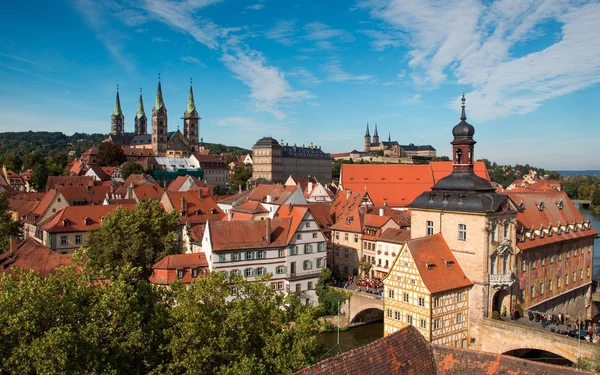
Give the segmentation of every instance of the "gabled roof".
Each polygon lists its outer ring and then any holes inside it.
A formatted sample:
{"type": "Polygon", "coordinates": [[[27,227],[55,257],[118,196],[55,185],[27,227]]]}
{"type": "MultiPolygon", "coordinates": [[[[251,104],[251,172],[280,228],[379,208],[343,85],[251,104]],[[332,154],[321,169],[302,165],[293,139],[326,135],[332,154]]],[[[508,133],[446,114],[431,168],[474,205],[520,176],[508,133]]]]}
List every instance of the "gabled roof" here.
{"type": "Polygon", "coordinates": [[[44,277],[54,272],[59,267],[71,265],[72,254],[59,254],[42,245],[33,239],[29,238],[20,244],[14,252],[6,252],[0,255],[0,272],[8,273],[12,273],[15,268],[21,268],[27,271],[32,271],[40,273],[44,277]]]}
{"type": "Polygon", "coordinates": [[[179,213],[181,222],[186,222],[197,223],[204,222],[208,220],[221,220],[224,216],[222,211],[211,197],[203,197],[201,200],[199,191],[189,190],[184,192],[178,192],[166,191],[165,193],[170,202],[173,207],[173,210],[179,213]],[[182,197],[185,201],[186,211],[184,215],[182,215],[182,197]]]}
{"type": "MultiPolygon", "coordinates": [[[[107,174],[107,172],[103,169],[106,167],[102,167],[95,165],[93,165],[89,167],[88,172],[86,172],[86,174],[91,172],[89,171],[91,171],[97,176],[100,181],[106,181],[111,179],[111,175],[107,174]]],[[[111,173],[112,175],[112,170],[111,173]]]]}
{"type": "Polygon", "coordinates": [[[49,190],[42,199],[39,204],[34,210],[32,213],[36,216],[38,217],[44,214],[54,199],[56,195],[56,190],[49,190]]]}
{"type": "Polygon", "coordinates": [[[148,200],[156,200],[160,199],[164,191],[161,187],[155,184],[145,184],[143,185],[139,185],[133,188],[133,192],[134,196],[139,200],[143,201],[148,200]]]}
{"type": "MultiPolygon", "coordinates": [[[[344,188],[357,191],[366,189],[375,205],[382,205],[386,202],[389,206],[398,207],[404,207],[411,203],[415,198],[424,192],[429,190],[441,179],[449,175],[452,171],[452,162],[432,162],[428,165],[379,164],[342,164],[341,183],[344,188]]],[[[475,175],[490,181],[485,164],[481,162],[475,162],[475,175]]]]}
{"type": "Polygon", "coordinates": [[[387,224],[392,218],[384,215],[382,216],[374,214],[364,214],[363,219],[363,226],[365,227],[380,228],[387,224]]]}
{"type": "Polygon", "coordinates": [[[46,191],[60,187],[65,186],[94,186],[94,181],[92,176],[49,176],[47,180],[46,191]]]}
{"type": "Polygon", "coordinates": [[[133,186],[146,185],[153,185],[160,186],[156,182],[150,175],[140,174],[131,174],[119,188],[114,193],[123,196],[127,195],[127,190],[130,185],[133,184],[133,186]]]}
{"type": "Polygon", "coordinates": [[[254,201],[248,201],[244,203],[235,207],[230,211],[234,212],[255,214],[262,213],[268,213],[269,211],[265,208],[264,208],[260,202],[254,201]]]}
{"type": "MultiPolygon", "coordinates": [[[[177,276],[177,270],[204,269],[208,269],[208,263],[205,254],[201,252],[202,253],[176,254],[168,255],[153,265],[153,272],[149,279],[150,282],[161,285],[167,285],[173,283],[176,279],[183,283],[191,283],[194,279],[191,274],[191,272],[184,272],[183,278],[179,279],[177,276]]],[[[200,271],[198,275],[199,277],[202,273],[200,271]]]]}
{"type": "Polygon", "coordinates": [[[266,203],[267,196],[271,196],[271,204],[281,205],[285,204],[287,201],[297,189],[297,186],[286,186],[279,184],[260,184],[253,189],[248,192],[247,199],[253,201],[258,201],[266,203]]]}
{"type": "Polygon", "coordinates": [[[331,204],[329,211],[335,224],[331,226],[331,229],[347,231],[358,233],[362,232],[362,213],[359,209],[364,202],[371,202],[369,195],[366,191],[353,192],[348,190],[343,191],[339,191],[333,202],[331,204]]]}
{"type": "MultiPolygon", "coordinates": [[[[323,203],[308,203],[304,205],[293,205],[293,207],[307,207],[311,213],[313,217],[318,224],[322,231],[326,232],[330,231],[330,227],[334,224],[334,222],[329,212],[329,206],[323,203]]],[[[283,209],[285,210],[285,206],[283,209]]]]}
{"type": "Polygon", "coordinates": [[[85,232],[97,228],[101,225],[103,218],[118,207],[122,207],[128,209],[133,209],[135,205],[131,204],[114,204],[112,205],[75,206],[68,206],[64,208],[55,215],[48,221],[42,225],[42,229],[50,233],[85,232]]]}
{"type": "Polygon", "coordinates": [[[411,231],[408,229],[404,229],[388,228],[379,236],[378,241],[399,244],[403,244],[411,238],[411,231]]]}
{"type": "Polygon", "coordinates": [[[205,187],[209,185],[205,183],[199,179],[195,177],[189,176],[177,176],[176,179],[171,182],[167,188],[167,191],[179,191],[185,183],[189,181],[191,186],[194,186],[205,187]]]}
{"type": "Polygon", "coordinates": [[[288,218],[271,219],[256,221],[207,221],[207,230],[209,230],[213,251],[218,251],[254,249],[277,247],[285,247],[292,220],[288,218]],[[270,244],[267,240],[267,225],[270,225],[270,244]]]}
{"type": "MultiPolygon", "coordinates": [[[[417,238],[406,241],[404,248],[408,248],[417,267],[419,273],[425,285],[432,294],[457,289],[471,287],[473,284],[463,271],[446,242],[441,233],[435,235],[417,238]]],[[[392,269],[396,266],[397,258],[392,266],[392,269]]]]}
{"type": "Polygon", "coordinates": [[[304,206],[292,206],[290,205],[286,207],[282,207],[277,213],[277,217],[285,218],[289,218],[292,220],[289,232],[288,233],[287,243],[291,242],[302,221],[308,216],[310,216],[309,212],[309,208],[304,206]]]}

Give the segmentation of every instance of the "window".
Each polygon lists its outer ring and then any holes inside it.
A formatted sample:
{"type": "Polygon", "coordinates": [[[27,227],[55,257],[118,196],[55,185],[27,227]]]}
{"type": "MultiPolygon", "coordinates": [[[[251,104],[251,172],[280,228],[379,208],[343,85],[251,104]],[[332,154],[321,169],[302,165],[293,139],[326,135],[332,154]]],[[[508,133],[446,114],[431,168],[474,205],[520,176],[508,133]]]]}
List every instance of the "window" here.
{"type": "Polygon", "coordinates": [[[434,325],[433,323],[434,327],[432,328],[436,329],[439,329],[440,327],[440,321],[441,320],[437,319],[435,320],[434,321],[434,325]]]}
{"type": "Polygon", "coordinates": [[[302,239],[302,234],[297,234],[296,238],[299,240],[302,239]]]}
{"type": "Polygon", "coordinates": [[[583,269],[580,269],[580,280],[583,280],[583,269]]]}
{"type": "Polygon", "coordinates": [[[336,231],[335,234],[335,239],[338,240],[339,240],[339,232],[336,231]]]}
{"type": "Polygon", "coordinates": [[[281,265],[276,267],[276,274],[284,274],[285,272],[285,266],[281,265]]]}
{"type": "Polygon", "coordinates": [[[491,241],[493,242],[497,242],[497,226],[496,224],[492,224],[491,229],[491,241]]]}
{"type": "Polygon", "coordinates": [[[325,267],[325,259],[323,258],[318,258],[316,261],[316,267],[320,269],[321,268],[325,267]]]}
{"type": "Polygon", "coordinates": [[[312,234],[312,238],[317,238],[317,233],[315,232],[313,233],[312,234]]]}
{"type": "Polygon", "coordinates": [[[198,269],[195,268],[191,270],[191,272],[192,278],[196,278],[198,274],[198,269]]]}
{"type": "Polygon", "coordinates": [[[457,292],[457,298],[458,302],[462,302],[463,298],[463,293],[461,292],[457,292]]]}
{"type": "Polygon", "coordinates": [[[532,255],[530,257],[530,269],[535,269],[535,265],[536,261],[535,262],[535,257],[536,256],[532,255]]]}
{"type": "Polygon", "coordinates": [[[544,284],[542,283],[539,284],[540,295],[543,295],[544,293],[544,284]]]}
{"type": "Polygon", "coordinates": [[[253,259],[253,253],[251,252],[246,252],[246,260],[250,260],[253,259]]]}
{"type": "Polygon", "coordinates": [[[357,243],[358,243],[359,234],[358,236],[358,234],[354,234],[354,242],[357,243]]]}
{"type": "Polygon", "coordinates": [[[348,256],[349,252],[348,254],[348,249],[345,249],[344,252],[344,256],[345,260],[348,260],[348,256]]]}
{"type": "Polygon", "coordinates": [[[509,236],[508,233],[509,235],[509,225],[510,224],[506,223],[504,225],[503,237],[506,238],[510,237],[509,236]]]}
{"type": "Polygon", "coordinates": [[[231,256],[231,260],[234,261],[241,261],[242,259],[242,253],[233,253],[231,256]]]}
{"type": "Polygon", "coordinates": [[[301,290],[301,285],[302,284],[299,283],[295,284],[295,290],[296,292],[300,292],[301,290]]]}
{"type": "Polygon", "coordinates": [[[392,311],[391,309],[387,309],[387,317],[390,318],[392,317],[392,311]]]}
{"type": "Polygon", "coordinates": [[[394,290],[390,289],[389,291],[388,289],[388,297],[392,299],[394,298],[394,290]]]}
{"type": "Polygon", "coordinates": [[[412,324],[413,318],[412,320],[412,315],[408,315],[407,313],[407,322],[408,324],[412,324]]]}
{"type": "Polygon", "coordinates": [[[278,257],[284,257],[284,251],[285,250],[282,249],[278,250],[278,257]]]}
{"type": "Polygon", "coordinates": [[[532,286],[530,288],[530,298],[534,298],[535,296],[535,288],[536,287],[532,286]]]}
{"type": "Polygon", "coordinates": [[[67,237],[66,235],[62,235],[61,237],[60,235],[60,244],[63,245],[67,245],[67,237]]]}
{"type": "Polygon", "coordinates": [[[490,274],[496,274],[495,266],[496,264],[496,257],[494,256],[491,257],[490,270],[490,274]]]}
{"type": "Polygon", "coordinates": [[[344,240],[347,241],[348,241],[348,233],[344,233],[344,240]]]}
{"type": "Polygon", "coordinates": [[[312,290],[313,288],[313,284],[310,280],[307,284],[307,286],[308,290],[312,290]]]}
{"type": "Polygon", "coordinates": [[[258,258],[259,259],[266,259],[267,257],[267,252],[265,251],[259,251],[257,252],[258,258]]]}
{"type": "Polygon", "coordinates": [[[425,304],[424,298],[420,297],[418,299],[418,305],[420,306],[424,306],[425,304]]]}
{"type": "Polygon", "coordinates": [[[440,302],[440,298],[439,297],[435,297],[434,300],[434,307],[439,307],[440,302]]]}
{"type": "Polygon", "coordinates": [[[461,323],[463,320],[462,313],[458,313],[457,316],[457,323],[461,323]]]}
{"type": "Polygon", "coordinates": [[[526,271],[526,261],[525,257],[521,257],[521,271],[526,271]]]}
{"type": "Polygon", "coordinates": [[[75,244],[81,244],[82,242],[82,235],[75,235],[75,244]]]}
{"type": "Polygon", "coordinates": [[[236,286],[232,286],[230,289],[230,294],[232,295],[236,295],[237,293],[237,288],[236,286]]]}
{"type": "Polygon", "coordinates": [[[178,279],[182,279],[184,275],[184,271],[182,270],[177,270],[177,275],[178,279]]]}
{"type": "Polygon", "coordinates": [[[550,264],[554,263],[555,259],[555,254],[553,250],[551,250],[550,253],[550,261],[549,259],[550,264]]]}
{"type": "Polygon", "coordinates": [[[247,279],[247,277],[252,277],[253,275],[252,268],[246,268],[244,271],[244,275],[247,279]]]}
{"type": "Polygon", "coordinates": [[[422,328],[426,328],[426,320],[422,319],[420,321],[420,327],[422,328]]]}
{"type": "Polygon", "coordinates": [[[256,270],[256,274],[259,276],[264,276],[266,272],[266,268],[262,267],[258,267],[256,270]]]}
{"type": "Polygon", "coordinates": [[[288,249],[290,249],[290,255],[298,255],[298,246],[292,246],[288,249]]]}
{"type": "Polygon", "coordinates": [[[431,236],[429,235],[433,235],[433,221],[427,221],[426,224],[426,235],[431,236]]]}
{"type": "Polygon", "coordinates": [[[306,228],[310,228],[310,222],[307,222],[306,224],[306,228]]]}
{"type": "Polygon", "coordinates": [[[591,277],[590,276],[590,269],[588,266],[587,271],[587,278],[591,277]]]}
{"type": "Polygon", "coordinates": [[[387,258],[385,261],[385,266],[388,267],[389,265],[389,261],[387,258]]]}
{"type": "Polygon", "coordinates": [[[572,274],[573,283],[574,282],[576,282],[576,274],[575,270],[572,274]]]}
{"type": "Polygon", "coordinates": [[[409,301],[409,297],[408,293],[404,293],[403,296],[403,300],[404,302],[408,302],[409,301]]]}
{"type": "Polygon", "coordinates": [[[458,239],[464,241],[466,241],[467,234],[466,229],[466,225],[464,224],[459,224],[458,229],[458,239]]]}
{"type": "Polygon", "coordinates": [[[309,260],[305,260],[303,263],[303,268],[304,270],[308,270],[312,269],[312,262],[309,260]]]}
{"type": "Polygon", "coordinates": [[[542,266],[546,265],[545,264],[546,255],[544,254],[543,253],[540,257],[540,265],[542,266]]]}
{"type": "Polygon", "coordinates": [[[565,287],[568,285],[569,279],[568,275],[565,275],[564,279],[564,283],[565,287]]]}
{"type": "Polygon", "coordinates": [[[549,280],[548,283],[548,292],[551,292],[552,290],[552,280],[549,280]]]}
{"type": "Polygon", "coordinates": [[[396,320],[400,320],[400,312],[396,311],[394,314],[395,321],[396,320]]]}

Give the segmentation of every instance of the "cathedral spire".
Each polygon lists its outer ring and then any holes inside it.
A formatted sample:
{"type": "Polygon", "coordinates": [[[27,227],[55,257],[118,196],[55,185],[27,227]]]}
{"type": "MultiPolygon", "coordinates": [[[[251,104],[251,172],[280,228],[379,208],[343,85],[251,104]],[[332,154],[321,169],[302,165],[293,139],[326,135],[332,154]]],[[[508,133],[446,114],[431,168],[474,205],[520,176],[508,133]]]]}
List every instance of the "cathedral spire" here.
{"type": "Polygon", "coordinates": [[[391,142],[391,132],[389,132],[388,137],[388,142],[392,143],[391,142]]]}
{"type": "Polygon", "coordinates": [[[186,111],[186,113],[191,114],[192,112],[196,110],[194,99],[192,84],[192,79],[190,79],[190,88],[189,93],[187,106],[186,111]]]}
{"type": "Polygon", "coordinates": [[[139,100],[137,113],[136,117],[139,118],[145,116],[144,105],[143,106],[142,92],[142,88],[140,88],[140,95],[139,100]]]}
{"type": "Polygon", "coordinates": [[[462,103],[462,110],[460,119],[463,121],[465,121],[467,119],[465,109],[465,104],[466,100],[465,98],[464,91],[463,89],[463,93],[461,101],[462,103]]]}
{"type": "Polygon", "coordinates": [[[117,85],[117,90],[115,106],[113,111],[113,115],[117,115],[122,114],[121,106],[120,104],[119,89],[119,85],[117,85]]]}
{"type": "Polygon", "coordinates": [[[375,124],[374,137],[379,137],[378,135],[377,124],[375,124]]]}
{"type": "Polygon", "coordinates": [[[159,110],[163,107],[164,107],[164,103],[162,93],[160,77],[160,72],[159,74],[159,79],[157,93],[154,109],[158,111],[159,110]]]}
{"type": "Polygon", "coordinates": [[[367,123],[366,132],[365,137],[370,137],[369,125],[367,121],[367,123]]]}

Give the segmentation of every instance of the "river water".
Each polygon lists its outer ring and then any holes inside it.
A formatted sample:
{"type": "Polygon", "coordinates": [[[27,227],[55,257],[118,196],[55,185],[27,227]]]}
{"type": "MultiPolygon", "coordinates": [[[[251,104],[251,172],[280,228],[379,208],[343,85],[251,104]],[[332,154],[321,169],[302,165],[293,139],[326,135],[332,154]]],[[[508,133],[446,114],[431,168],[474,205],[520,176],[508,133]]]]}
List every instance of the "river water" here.
{"type": "MultiPolygon", "coordinates": [[[[369,343],[383,337],[383,322],[377,322],[360,326],[344,331],[340,331],[340,348],[335,348],[337,340],[337,332],[327,332],[321,334],[319,340],[330,352],[324,358],[336,355],[341,348],[341,352],[346,352],[352,349],[369,343]]],[[[593,278],[600,281],[600,239],[595,239],[594,250],[593,278]]],[[[580,211],[585,220],[591,220],[592,228],[596,229],[600,233],[600,215],[595,214],[592,210],[579,208],[580,211]]]]}

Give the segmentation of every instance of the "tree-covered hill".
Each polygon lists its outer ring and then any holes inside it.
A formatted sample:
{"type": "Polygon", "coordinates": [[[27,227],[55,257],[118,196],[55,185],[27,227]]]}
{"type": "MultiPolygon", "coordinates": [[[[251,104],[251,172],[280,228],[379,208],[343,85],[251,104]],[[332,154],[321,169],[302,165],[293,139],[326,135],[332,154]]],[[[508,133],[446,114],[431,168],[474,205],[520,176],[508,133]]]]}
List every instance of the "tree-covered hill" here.
{"type": "Polygon", "coordinates": [[[508,186],[516,180],[521,179],[532,170],[536,171],[538,177],[542,177],[547,176],[547,179],[558,180],[562,177],[557,172],[531,166],[528,164],[522,165],[518,164],[514,166],[508,165],[500,165],[494,162],[492,162],[486,159],[481,159],[485,164],[488,170],[491,180],[505,187],[508,186]]]}

